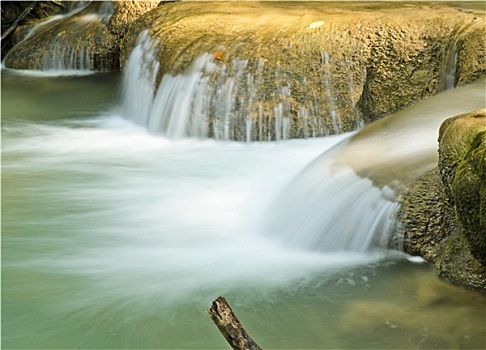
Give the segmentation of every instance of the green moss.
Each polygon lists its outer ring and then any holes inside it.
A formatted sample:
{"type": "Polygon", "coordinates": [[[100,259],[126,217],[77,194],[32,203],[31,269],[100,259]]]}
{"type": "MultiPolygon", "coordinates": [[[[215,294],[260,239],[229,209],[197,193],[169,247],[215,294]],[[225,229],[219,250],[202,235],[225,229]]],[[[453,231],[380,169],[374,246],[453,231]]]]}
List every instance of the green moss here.
{"type": "Polygon", "coordinates": [[[458,166],[452,187],[457,216],[461,229],[469,244],[472,253],[477,259],[486,264],[486,228],[485,224],[486,190],[485,179],[486,167],[485,163],[486,147],[486,130],[477,134],[474,138],[466,154],[458,166]]]}
{"type": "Polygon", "coordinates": [[[404,251],[414,255],[418,255],[435,264],[440,275],[455,283],[474,288],[486,289],[486,113],[486,109],[481,109],[447,119],[441,126],[439,134],[439,168],[415,181],[408,192],[403,197],[397,219],[400,224],[397,231],[398,236],[396,240],[404,251]]]}

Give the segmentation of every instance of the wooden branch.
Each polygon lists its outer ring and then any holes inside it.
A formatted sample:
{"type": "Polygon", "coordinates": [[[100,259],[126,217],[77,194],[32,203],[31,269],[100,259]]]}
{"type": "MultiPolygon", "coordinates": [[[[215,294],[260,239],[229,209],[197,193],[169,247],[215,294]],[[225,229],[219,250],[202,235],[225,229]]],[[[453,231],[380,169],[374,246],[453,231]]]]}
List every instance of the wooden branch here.
{"type": "Polygon", "coordinates": [[[3,40],[7,37],[15,30],[17,26],[19,21],[23,20],[37,4],[37,1],[32,1],[26,6],[22,12],[17,18],[1,35],[1,40],[3,40]]]}
{"type": "Polygon", "coordinates": [[[67,8],[66,7],[62,2],[58,1],[49,1],[53,4],[63,9],[67,8]]]}
{"type": "Polygon", "coordinates": [[[220,296],[213,302],[211,307],[208,310],[210,316],[228,342],[234,350],[262,350],[251,338],[247,333],[231,309],[224,297],[220,296]]]}

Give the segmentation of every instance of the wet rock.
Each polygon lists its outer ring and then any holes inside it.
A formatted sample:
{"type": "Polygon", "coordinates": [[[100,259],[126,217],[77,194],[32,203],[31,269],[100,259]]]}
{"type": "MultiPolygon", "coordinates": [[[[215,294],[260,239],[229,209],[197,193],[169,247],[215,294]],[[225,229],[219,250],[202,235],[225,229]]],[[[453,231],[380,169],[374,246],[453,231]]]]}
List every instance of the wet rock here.
{"type": "MultiPolygon", "coordinates": [[[[64,8],[51,2],[37,1],[39,2],[19,1],[1,1],[1,28],[2,36],[13,25],[15,26],[11,28],[18,28],[23,27],[24,29],[29,26],[29,23],[54,15],[63,13],[64,8]],[[30,6],[31,8],[26,15],[26,16],[17,22],[23,11],[30,6]]],[[[1,55],[2,60],[8,52],[15,44],[19,42],[19,35],[15,36],[15,31],[12,31],[10,35],[5,36],[1,44],[1,55]]]]}
{"type": "Polygon", "coordinates": [[[393,244],[411,255],[418,255],[435,264],[440,274],[455,283],[476,288],[486,289],[486,110],[482,109],[446,120],[442,125],[439,132],[439,160],[438,167],[416,181],[403,197],[397,217],[400,224],[393,244]]]}
{"type": "Polygon", "coordinates": [[[456,215],[462,232],[473,256],[486,266],[486,130],[486,109],[453,118],[440,129],[439,165],[443,173],[443,181],[447,190],[450,194],[451,202],[455,209],[456,215]]]}
{"type": "MultiPolygon", "coordinates": [[[[245,62],[245,68],[234,75],[249,77],[258,83],[246,110],[235,109],[234,114],[245,114],[256,120],[273,120],[281,100],[288,99],[287,118],[292,121],[290,137],[303,137],[324,135],[349,131],[402,109],[416,101],[444,89],[445,81],[463,84],[486,72],[486,65],[483,35],[485,27],[484,17],[478,16],[476,8],[472,13],[458,11],[446,4],[400,4],[358,3],[326,4],[311,2],[271,2],[249,3],[227,2],[212,6],[203,3],[181,2],[162,6],[141,17],[131,28],[127,35],[121,59],[123,63],[136,43],[140,33],[146,30],[153,39],[160,67],[158,82],[163,74],[179,74],[186,71],[196,58],[206,53],[223,52],[228,70],[245,62]]],[[[244,100],[243,92],[248,81],[241,79],[238,83],[242,92],[235,100],[244,100]]],[[[265,124],[265,137],[273,129],[265,124]]]]}
{"type": "Polygon", "coordinates": [[[92,2],[79,12],[72,15],[59,18],[53,18],[49,21],[31,23],[28,28],[19,28],[16,37],[20,41],[9,53],[6,57],[5,63],[8,68],[41,70],[46,69],[84,69],[105,71],[119,68],[119,60],[120,46],[128,26],[143,13],[157,6],[157,1],[115,1],[113,2],[92,2]]]}

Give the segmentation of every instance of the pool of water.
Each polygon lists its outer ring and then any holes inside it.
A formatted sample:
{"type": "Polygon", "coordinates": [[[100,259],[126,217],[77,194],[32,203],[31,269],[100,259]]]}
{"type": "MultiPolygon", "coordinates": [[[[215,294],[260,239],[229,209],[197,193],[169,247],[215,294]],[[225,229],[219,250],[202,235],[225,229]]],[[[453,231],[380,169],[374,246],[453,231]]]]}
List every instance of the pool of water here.
{"type": "Polygon", "coordinates": [[[485,347],[485,295],[453,286],[440,279],[428,264],[413,262],[401,253],[383,251],[371,253],[317,252],[282,244],[278,232],[266,233],[264,224],[269,208],[291,180],[308,164],[347,135],[303,140],[243,143],[196,139],[174,140],[151,134],[121,117],[119,105],[119,74],[93,74],[85,76],[39,76],[2,69],[2,349],[145,349],[223,349],[229,347],[205,311],[219,295],[224,295],[251,336],[263,349],[357,349],[448,349],[485,347]]]}

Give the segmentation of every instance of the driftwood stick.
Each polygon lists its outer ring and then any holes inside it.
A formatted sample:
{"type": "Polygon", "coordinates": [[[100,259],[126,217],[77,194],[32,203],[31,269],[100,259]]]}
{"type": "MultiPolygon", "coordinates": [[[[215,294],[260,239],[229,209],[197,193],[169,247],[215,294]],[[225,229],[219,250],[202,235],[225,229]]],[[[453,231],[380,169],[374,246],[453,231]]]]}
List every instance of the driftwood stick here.
{"type": "Polygon", "coordinates": [[[220,296],[213,302],[211,307],[208,310],[210,316],[228,342],[234,350],[262,350],[251,338],[247,333],[231,309],[224,297],[220,296]]]}
{"type": "Polygon", "coordinates": [[[67,8],[66,7],[65,4],[61,3],[63,2],[57,1],[49,1],[53,4],[63,9],[67,8]]]}
{"type": "Polygon", "coordinates": [[[35,6],[37,3],[37,1],[32,1],[26,6],[22,12],[17,18],[1,35],[1,40],[3,40],[7,37],[15,30],[17,26],[19,21],[23,20],[30,12],[35,6]]]}

